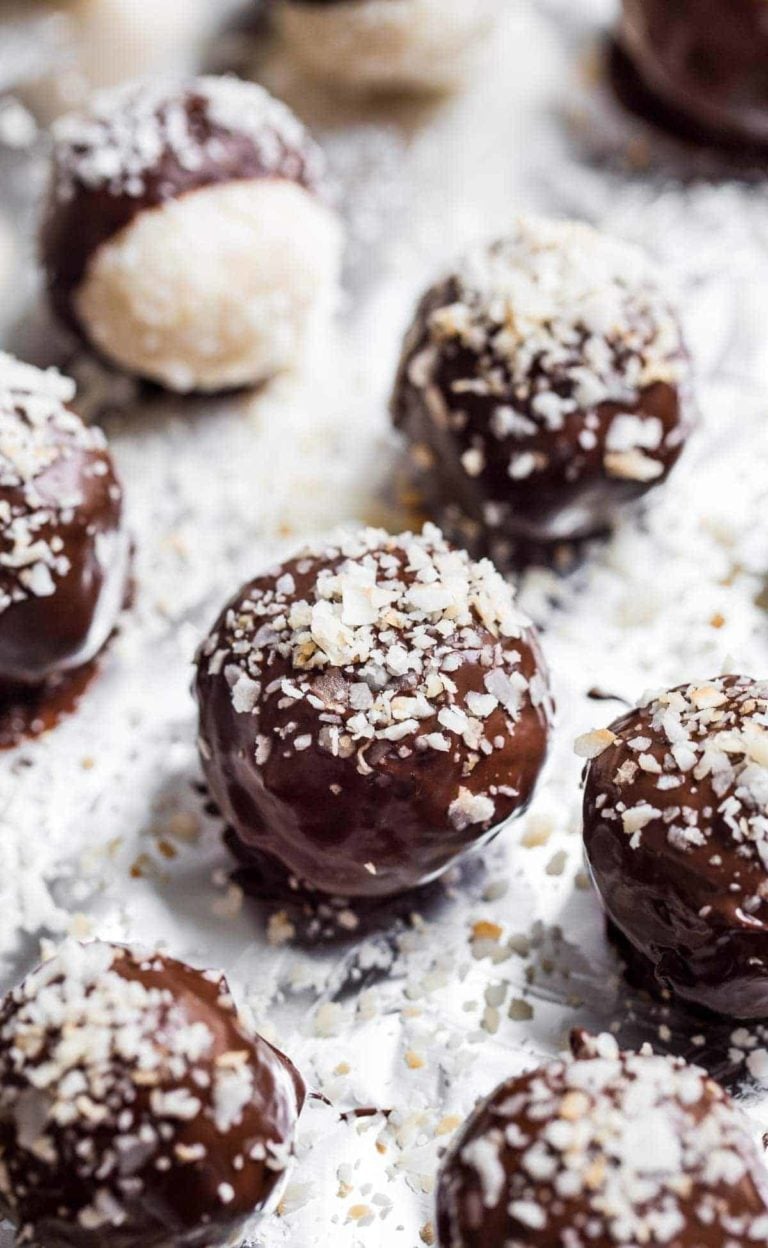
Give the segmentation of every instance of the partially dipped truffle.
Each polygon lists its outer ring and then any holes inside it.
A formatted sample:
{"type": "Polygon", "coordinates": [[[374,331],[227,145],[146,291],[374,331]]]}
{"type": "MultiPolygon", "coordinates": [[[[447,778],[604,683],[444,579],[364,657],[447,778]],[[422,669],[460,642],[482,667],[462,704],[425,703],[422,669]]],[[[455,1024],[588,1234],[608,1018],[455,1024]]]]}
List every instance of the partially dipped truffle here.
{"type": "Polygon", "coordinates": [[[126,595],[129,566],[129,540],[122,523],[122,490],[102,431],[85,426],[69,405],[75,396],[74,383],[54,370],[41,371],[0,353],[0,700],[8,686],[34,686],[84,665],[99,652],[112,632],[126,595]]]}
{"type": "Polygon", "coordinates": [[[308,550],[245,586],[227,605],[199,653],[196,688],[200,711],[200,751],[212,796],[233,831],[241,858],[297,886],[327,895],[352,897],[396,895],[436,877],[470,847],[482,843],[528,803],[545,756],[550,716],[548,683],[534,630],[514,601],[514,593],[488,561],[474,563],[430,526],[420,535],[365,530],[308,550]]]}
{"type": "Polygon", "coordinates": [[[745,1119],[706,1072],[679,1059],[654,1055],[647,1046],[638,1053],[620,1053],[614,1037],[573,1033],[571,1055],[503,1083],[471,1116],[443,1165],[438,1188],[438,1236],[440,1248],[649,1248],[741,1248],[764,1243],[768,1234],[768,1176],[745,1119]]]}
{"type": "Polygon", "coordinates": [[[588,734],[576,744],[580,753],[589,758],[584,793],[584,843],[593,879],[610,919],[624,942],[633,967],[652,988],[669,990],[687,1002],[736,1019],[768,1016],[768,683],[740,676],[726,676],[647,696],[640,705],[607,728],[588,734]]]}
{"type": "Polygon", "coordinates": [[[52,304],[60,317],[106,358],[125,369],[177,391],[214,391],[255,384],[297,363],[318,322],[328,313],[335,298],[340,252],[340,226],[323,198],[324,165],[321,153],[292,113],[257,85],[208,76],[179,84],[135,85],[98,96],[86,115],[63,118],[55,128],[53,180],[42,235],[42,252],[52,304]]]}
{"type": "Polygon", "coordinates": [[[340,86],[362,92],[443,90],[454,88],[469,76],[498,15],[496,0],[275,0],[273,7],[275,24],[286,48],[306,72],[336,89],[340,86]]]}
{"type": "Polygon", "coordinates": [[[609,238],[582,224],[523,218],[508,238],[472,252],[454,274],[438,283],[424,296],[406,337],[392,404],[394,421],[406,436],[427,506],[448,532],[505,564],[519,544],[584,538],[607,527],[622,507],[665,479],[679,455],[691,422],[689,365],[677,318],[658,289],[644,256],[634,247],[609,238]]]}
{"type": "Polygon", "coordinates": [[[15,1225],[20,1239],[53,1248],[83,1248],[226,1244],[239,1234],[249,1216],[270,1204],[291,1155],[294,1130],[305,1092],[292,1064],[262,1039],[238,1015],[225,980],[217,972],[201,972],[173,959],[99,942],[85,945],[69,942],[5,998],[0,1014],[0,1207],[15,1225]]]}
{"type": "Polygon", "coordinates": [[[618,35],[618,48],[645,94],[644,111],[650,108],[652,116],[690,138],[729,147],[758,148],[768,152],[768,25],[763,0],[678,0],[624,0],[618,35]]]}

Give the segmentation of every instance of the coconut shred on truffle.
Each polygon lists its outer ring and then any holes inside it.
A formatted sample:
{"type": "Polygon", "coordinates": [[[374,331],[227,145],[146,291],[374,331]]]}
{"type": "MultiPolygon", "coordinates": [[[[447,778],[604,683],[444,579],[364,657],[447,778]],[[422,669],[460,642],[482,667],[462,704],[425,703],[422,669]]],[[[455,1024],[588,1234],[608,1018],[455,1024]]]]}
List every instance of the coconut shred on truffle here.
{"type": "Polygon", "coordinates": [[[613,1036],[591,1037],[579,1032],[572,1034],[572,1055],[503,1083],[472,1115],[442,1167],[438,1190],[439,1248],[710,1248],[742,1248],[765,1243],[768,1236],[768,1178],[746,1121],[722,1089],[701,1070],[677,1058],[654,1055],[647,1045],[638,1053],[620,1052],[613,1036]]]}
{"type": "Polygon", "coordinates": [[[196,970],[170,958],[97,942],[86,945],[69,942],[6,997],[0,1012],[0,1207],[17,1227],[19,1241],[57,1248],[212,1246],[234,1242],[249,1217],[272,1201],[291,1156],[295,1123],[305,1094],[301,1080],[288,1060],[262,1039],[238,1015],[225,980],[218,973],[196,970]]]}
{"type": "Polygon", "coordinates": [[[588,734],[577,742],[578,751],[589,759],[584,796],[584,842],[593,877],[611,921],[627,950],[632,966],[650,986],[669,989],[684,1000],[726,1016],[756,1018],[768,1016],[768,683],[740,676],[725,676],[646,696],[641,705],[605,729],[588,734]]]}
{"type": "Polygon", "coordinates": [[[340,86],[359,91],[429,91],[453,89],[470,77],[499,12],[497,0],[275,0],[273,7],[276,28],[287,51],[306,72],[336,89],[340,86]]]}
{"type": "Polygon", "coordinates": [[[178,391],[212,391],[255,384],[296,363],[313,331],[334,301],[339,266],[341,229],[324,199],[324,165],[321,153],[293,114],[258,85],[208,76],[181,84],[135,85],[99,95],[86,115],[65,117],[55,126],[52,188],[42,234],[42,250],[51,299],[58,314],[103,356],[125,369],[178,391]]]}
{"type": "Polygon", "coordinates": [[[768,150],[768,31],[764,0],[702,0],[624,0],[618,35],[617,79],[623,96],[641,107],[645,115],[689,139],[729,147],[768,150]]]}
{"type": "Polygon", "coordinates": [[[212,795],[234,833],[241,856],[313,891],[350,897],[397,895],[438,875],[470,846],[481,843],[528,803],[545,756],[551,707],[546,676],[533,627],[516,605],[514,593],[488,561],[474,563],[430,526],[420,535],[363,530],[306,551],[244,587],[226,607],[199,654],[197,679],[201,757],[212,795]]]}
{"type": "Polygon", "coordinates": [[[129,564],[129,541],[121,523],[122,493],[102,431],[85,426],[69,405],[75,394],[74,382],[54,370],[41,371],[0,352],[0,699],[5,687],[37,685],[87,663],[101,650],[113,629],[125,598],[129,564]]]}
{"type": "Polygon", "coordinates": [[[660,292],[645,257],[637,248],[602,235],[582,224],[523,217],[509,237],[470,254],[455,273],[435,285],[423,298],[406,338],[393,400],[393,418],[408,440],[427,504],[448,531],[505,563],[519,541],[549,542],[587,537],[607,527],[622,506],[664,480],[680,454],[691,419],[689,365],[677,318],[660,292]]]}

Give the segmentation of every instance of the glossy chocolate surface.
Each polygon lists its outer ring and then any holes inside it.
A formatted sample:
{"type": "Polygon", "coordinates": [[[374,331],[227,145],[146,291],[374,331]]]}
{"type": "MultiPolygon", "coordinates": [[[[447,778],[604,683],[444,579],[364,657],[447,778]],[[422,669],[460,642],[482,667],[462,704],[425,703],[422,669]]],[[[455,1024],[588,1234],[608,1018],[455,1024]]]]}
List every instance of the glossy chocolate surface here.
{"type": "Polygon", "coordinates": [[[633,963],[646,966],[646,980],[692,1004],[735,1019],[768,1017],[768,735],[765,725],[768,708],[768,684],[730,675],[701,685],[683,686],[620,718],[608,729],[590,735],[598,752],[588,764],[584,798],[584,842],[592,876],[609,917],[634,952],[633,963]]]}
{"type": "Polygon", "coordinates": [[[443,1165],[438,1188],[438,1238],[440,1248],[625,1248],[642,1244],[650,1248],[743,1248],[763,1242],[768,1229],[768,1178],[746,1122],[724,1092],[705,1072],[680,1060],[650,1053],[620,1053],[613,1037],[572,1034],[573,1055],[502,1084],[471,1116],[443,1165]]]}
{"type": "Polygon", "coordinates": [[[287,179],[315,192],[322,188],[324,171],[320,151],[290,111],[255,84],[209,77],[163,86],[133,85],[97,97],[89,114],[60,120],[54,131],[53,171],[48,206],[41,234],[41,252],[51,301],[59,317],[80,333],[73,299],[94,254],[103,244],[126,228],[140,213],[204,187],[246,179],[270,178],[287,179]]]}
{"type": "Polygon", "coordinates": [[[524,544],[582,539],[607,528],[619,510],[665,479],[680,454],[691,417],[686,355],[675,318],[641,272],[636,252],[581,226],[525,220],[514,236],[470,258],[462,271],[433,287],[422,300],[406,339],[392,406],[394,421],[408,439],[417,488],[431,514],[457,540],[505,565],[524,544]]]}
{"type": "Polygon", "coordinates": [[[307,552],[244,587],[225,609],[199,654],[196,691],[200,709],[200,750],[210,792],[238,843],[238,858],[302,888],[334,896],[385,897],[404,892],[437,876],[466,850],[489,839],[506,818],[527,806],[545,756],[550,712],[546,676],[533,628],[514,604],[512,592],[489,564],[473,566],[464,554],[450,550],[435,531],[395,538],[371,530],[352,536],[342,549],[332,546],[307,552]]]}
{"type": "Polygon", "coordinates": [[[6,998],[0,1013],[0,1145],[3,1157],[0,1196],[4,1210],[25,1237],[48,1248],[132,1248],[139,1245],[217,1245],[235,1237],[247,1218],[269,1202],[288,1162],[296,1119],[305,1095],[303,1085],[292,1064],[240,1021],[224,978],[156,954],[142,954],[97,942],[86,947],[69,943],[6,998]]]}
{"type": "Polygon", "coordinates": [[[761,148],[768,153],[768,17],[764,0],[624,0],[618,35],[618,45],[650,99],[658,101],[661,123],[679,130],[685,138],[732,147],[761,148]]]}
{"type": "Polygon", "coordinates": [[[85,426],[66,404],[75,391],[72,382],[56,373],[29,368],[7,356],[0,356],[0,699],[11,697],[16,686],[36,686],[90,662],[104,645],[124,603],[128,580],[129,543],[122,526],[122,491],[102,432],[85,426]]]}

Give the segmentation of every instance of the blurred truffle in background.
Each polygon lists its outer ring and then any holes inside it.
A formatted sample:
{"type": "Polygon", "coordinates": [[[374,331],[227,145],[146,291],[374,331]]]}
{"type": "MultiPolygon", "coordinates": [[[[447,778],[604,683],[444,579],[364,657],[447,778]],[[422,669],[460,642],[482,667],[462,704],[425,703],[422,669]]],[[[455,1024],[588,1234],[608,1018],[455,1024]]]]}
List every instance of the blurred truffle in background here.
{"type": "Polygon", "coordinates": [[[498,0],[274,0],[273,16],[278,35],[290,57],[309,75],[333,87],[362,92],[450,90],[460,85],[471,73],[499,12],[498,0]]]}
{"type": "Polygon", "coordinates": [[[99,95],[84,113],[60,119],[54,129],[53,176],[41,247],[53,309],[65,323],[109,362],[173,390],[210,392],[255,385],[298,363],[315,331],[327,321],[336,301],[341,248],[341,226],[328,204],[323,154],[291,111],[257,85],[230,78],[203,77],[186,81],[133,84],[99,95]]]}
{"type": "Polygon", "coordinates": [[[579,223],[522,218],[507,238],[474,250],[451,275],[437,282],[422,299],[406,337],[392,404],[394,420],[408,441],[418,489],[430,514],[456,541],[505,565],[515,561],[528,543],[550,544],[583,539],[607,529],[622,507],[664,480],[677,460],[692,422],[690,368],[677,317],[657,286],[652,270],[640,250],[579,223]]]}
{"type": "Polygon", "coordinates": [[[46,0],[33,3],[10,0],[2,12],[3,20],[39,23],[41,51],[45,54],[44,70],[24,86],[24,97],[39,119],[46,122],[75,107],[80,107],[94,90],[113,86],[140,76],[152,77],[162,73],[189,73],[198,65],[206,36],[219,16],[208,0],[90,0],[46,0]]]}
{"type": "Polygon", "coordinates": [[[763,0],[674,0],[624,0],[614,55],[614,76],[622,96],[654,120],[694,140],[733,147],[768,149],[768,8],[763,0]]]}

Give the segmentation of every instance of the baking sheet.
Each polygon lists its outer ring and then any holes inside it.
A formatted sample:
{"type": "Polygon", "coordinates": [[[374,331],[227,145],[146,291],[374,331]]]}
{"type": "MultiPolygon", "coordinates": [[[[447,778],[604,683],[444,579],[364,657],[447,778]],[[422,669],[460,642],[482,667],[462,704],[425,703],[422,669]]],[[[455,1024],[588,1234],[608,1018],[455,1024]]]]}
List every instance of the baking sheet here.
{"type": "MultiPolygon", "coordinates": [[[[350,238],[339,321],[300,376],[283,378],[257,395],[211,402],[148,394],[71,353],[40,309],[32,230],[45,174],[45,138],[0,105],[0,322],[4,344],[32,358],[67,360],[80,380],[82,409],[104,420],[126,488],[129,521],[137,541],[137,600],[80,710],[48,737],[0,758],[0,971],[7,986],[36,960],[40,941],[70,933],[155,943],[197,964],[222,965],[263,1029],[292,1056],[323,1100],[310,1101],[280,1215],[254,1230],[260,1248],[416,1248],[433,1243],[433,1187],[439,1156],[479,1094],[558,1050],[571,1025],[613,1029],[627,1045],[649,1038],[661,1049],[696,1056],[743,1098],[758,1131],[768,1126],[766,1032],[709,1026],[640,999],[624,984],[583,871],[579,830],[579,764],[571,745],[578,733],[606,724],[644,691],[733,669],[768,676],[768,206],[760,183],[678,179],[675,150],[621,114],[594,76],[594,46],[611,4],[508,0],[485,72],[464,96],[435,104],[352,111],[303,87],[267,48],[258,69],[316,128],[337,179],[350,238]],[[661,261],[680,306],[697,370],[701,422],[674,474],[567,578],[533,568],[521,582],[522,601],[540,625],[560,711],[549,762],[530,812],[508,828],[486,855],[360,932],[344,910],[328,915],[319,940],[305,941],[292,916],[245,900],[233,884],[218,822],[205,814],[189,689],[194,649],[227,595],[259,568],[306,537],[345,523],[405,524],[395,488],[402,459],[385,410],[400,340],[419,292],[471,242],[500,233],[519,210],[579,216],[645,246],[661,261]],[[628,169],[641,142],[643,170],[628,169]]],[[[22,22],[14,55],[0,29],[0,92],[28,73],[41,46],[22,22]]]]}

